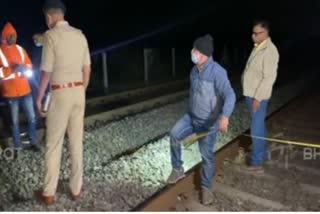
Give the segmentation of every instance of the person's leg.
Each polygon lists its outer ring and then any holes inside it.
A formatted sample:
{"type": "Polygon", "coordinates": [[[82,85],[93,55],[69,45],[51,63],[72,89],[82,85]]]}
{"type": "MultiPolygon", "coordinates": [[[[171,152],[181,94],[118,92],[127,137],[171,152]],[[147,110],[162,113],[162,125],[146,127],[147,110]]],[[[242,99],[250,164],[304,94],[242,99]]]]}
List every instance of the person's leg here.
{"type": "Polygon", "coordinates": [[[251,165],[254,166],[262,166],[262,165],[266,158],[267,154],[267,143],[265,139],[258,139],[261,138],[266,138],[266,130],[265,121],[267,110],[268,101],[266,100],[262,100],[264,101],[261,101],[259,109],[255,112],[252,112],[252,119],[251,132],[253,145],[253,149],[251,165]]]}
{"type": "Polygon", "coordinates": [[[181,146],[180,142],[193,133],[193,130],[192,121],[189,115],[187,114],[186,114],[177,122],[171,130],[170,133],[170,145],[171,159],[172,171],[167,180],[167,183],[172,184],[183,178],[185,175],[184,176],[183,162],[181,156],[181,146]]]}
{"type": "Polygon", "coordinates": [[[212,128],[207,136],[199,140],[199,150],[201,154],[202,160],[201,182],[201,193],[202,197],[201,199],[203,204],[205,205],[209,205],[213,200],[212,186],[214,174],[215,174],[214,155],[214,147],[216,140],[218,130],[216,125],[214,128],[212,128]]]}
{"type": "Polygon", "coordinates": [[[8,102],[10,108],[11,118],[11,122],[12,122],[11,126],[13,137],[14,146],[17,148],[21,148],[22,145],[21,144],[20,134],[19,119],[19,98],[10,98],[9,97],[8,102]]]}
{"type": "Polygon", "coordinates": [[[73,196],[80,196],[80,193],[83,181],[83,134],[84,124],[85,102],[85,93],[83,87],[73,88],[73,92],[70,97],[70,100],[74,99],[74,105],[72,108],[70,118],[68,122],[67,132],[68,132],[71,162],[70,190],[73,196]]]}
{"type": "Polygon", "coordinates": [[[210,131],[209,135],[199,140],[199,150],[201,154],[202,160],[201,182],[201,186],[206,188],[208,189],[212,189],[212,180],[214,176],[215,171],[214,162],[214,146],[216,141],[217,133],[217,129],[214,129],[210,131]]]}
{"type": "Polygon", "coordinates": [[[36,145],[37,144],[36,133],[36,118],[34,108],[34,103],[31,94],[27,95],[22,98],[22,102],[24,110],[27,116],[28,122],[28,135],[30,140],[30,144],[32,145],[36,145]]]}
{"type": "Polygon", "coordinates": [[[58,90],[53,92],[50,106],[48,112],[46,124],[47,125],[46,136],[45,159],[45,175],[43,189],[43,196],[54,196],[57,188],[60,169],[61,156],[64,138],[67,126],[69,119],[70,111],[72,103],[66,100],[64,94],[66,90],[58,90]]]}
{"type": "Polygon", "coordinates": [[[191,117],[187,114],[186,114],[177,122],[171,130],[170,133],[170,142],[171,160],[172,168],[175,169],[181,169],[183,164],[183,162],[181,159],[181,146],[180,142],[193,133],[193,129],[191,117]]]}

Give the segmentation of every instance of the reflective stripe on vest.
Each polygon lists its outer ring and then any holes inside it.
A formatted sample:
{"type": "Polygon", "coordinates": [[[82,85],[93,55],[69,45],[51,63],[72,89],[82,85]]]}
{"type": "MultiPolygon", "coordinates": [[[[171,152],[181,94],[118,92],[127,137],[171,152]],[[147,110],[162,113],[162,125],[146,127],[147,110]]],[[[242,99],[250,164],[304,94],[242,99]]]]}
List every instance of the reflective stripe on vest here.
{"type": "MultiPolygon", "coordinates": [[[[9,64],[6,58],[1,49],[0,47],[0,58],[4,67],[9,67],[9,64]]],[[[16,46],[18,50],[23,63],[25,63],[25,57],[22,47],[21,47],[18,45],[16,45],[16,46]]]]}
{"type": "Polygon", "coordinates": [[[3,53],[0,47],[0,58],[2,62],[3,65],[4,66],[0,68],[0,78],[4,78],[3,67],[9,67],[9,65],[6,58],[3,53]]]}
{"type": "Polygon", "coordinates": [[[17,48],[19,52],[23,63],[25,63],[25,57],[22,47],[21,47],[18,45],[16,45],[17,48]]]}
{"type": "Polygon", "coordinates": [[[0,71],[0,78],[4,78],[3,68],[1,66],[0,71]]]}
{"type": "Polygon", "coordinates": [[[13,73],[10,74],[10,75],[5,78],[2,79],[5,80],[15,79],[16,75],[13,73]]]}
{"type": "MultiPolygon", "coordinates": [[[[17,76],[13,74],[12,74],[7,77],[8,78],[4,78],[4,74],[3,71],[3,67],[7,68],[9,67],[9,64],[6,58],[1,49],[0,47],[0,58],[2,62],[3,66],[2,68],[1,66],[0,71],[0,78],[3,78],[5,79],[4,80],[14,79],[17,76]]],[[[25,63],[25,57],[22,47],[21,47],[18,45],[16,45],[16,46],[18,50],[23,63],[25,63]]],[[[21,75],[20,71],[18,74],[19,78],[21,75]]]]}
{"type": "Polygon", "coordinates": [[[4,67],[9,67],[8,61],[7,60],[0,47],[0,58],[4,67]]]}

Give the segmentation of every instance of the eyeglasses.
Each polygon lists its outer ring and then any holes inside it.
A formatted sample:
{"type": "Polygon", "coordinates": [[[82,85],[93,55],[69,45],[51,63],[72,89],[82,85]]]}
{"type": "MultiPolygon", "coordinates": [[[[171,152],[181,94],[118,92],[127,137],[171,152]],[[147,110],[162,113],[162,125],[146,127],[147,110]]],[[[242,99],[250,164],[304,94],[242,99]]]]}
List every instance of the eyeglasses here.
{"type": "Polygon", "coordinates": [[[259,32],[253,32],[251,33],[255,36],[257,36],[265,32],[266,31],[261,31],[259,32]]]}

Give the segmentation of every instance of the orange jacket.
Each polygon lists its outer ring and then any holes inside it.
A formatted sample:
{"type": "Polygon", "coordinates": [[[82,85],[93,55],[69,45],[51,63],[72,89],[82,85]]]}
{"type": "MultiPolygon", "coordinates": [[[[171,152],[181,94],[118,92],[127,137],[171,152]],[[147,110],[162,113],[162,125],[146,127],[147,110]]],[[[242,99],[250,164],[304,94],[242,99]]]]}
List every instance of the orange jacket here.
{"type": "Polygon", "coordinates": [[[24,96],[30,93],[31,91],[28,79],[18,71],[14,70],[11,66],[18,64],[23,64],[27,67],[31,69],[32,67],[32,63],[28,55],[24,49],[16,44],[12,45],[8,45],[6,41],[7,36],[13,33],[17,35],[16,31],[11,23],[7,23],[4,28],[2,34],[2,42],[0,50],[0,76],[2,95],[5,97],[17,97],[24,96]]]}

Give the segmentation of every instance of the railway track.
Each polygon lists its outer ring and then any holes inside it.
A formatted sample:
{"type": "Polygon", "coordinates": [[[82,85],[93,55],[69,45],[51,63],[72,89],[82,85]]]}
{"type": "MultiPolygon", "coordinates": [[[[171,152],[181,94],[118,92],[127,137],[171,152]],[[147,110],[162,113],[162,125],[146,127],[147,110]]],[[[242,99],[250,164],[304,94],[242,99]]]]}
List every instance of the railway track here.
{"type": "MultiPolygon", "coordinates": [[[[280,144],[269,140],[269,159],[265,166],[265,172],[262,174],[251,174],[244,171],[243,167],[248,161],[251,143],[251,139],[243,135],[239,136],[217,152],[215,157],[216,171],[214,187],[214,203],[210,206],[205,207],[200,203],[199,196],[200,171],[201,165],[199,164],[186,172],[186,177],[174,185],[166,186],[146,201],[135,208],[135,211],[320,211],[320,183],[319,179],[320,173],[320,149],[316,149],[320,144],[320,134],[319,130],[320,122],[320,116],[319,112],[320,106],[320,86],[304,92],[299,96],[289,102],[277,111],[268,117],[267,122],[268,131],[271,138],[282,140],[286,140],[287,144],[280,144]],[[307,143],[308,145],[303,144],[296,146],[292,145],[293,142],[300,143],[307,143]]],[[[249,134],[248,130],[245,134],[249,134]]]]}
{"type": "MultiPolygon", "coordinates": [[[[108,122],[145,111],[171,103],[188,96],[188,82],[186,79],[177,81],[161,84],[151,86],[118,93],[105,96],[88,99],[86,103],[86,109],[85,126],[90,128],[100,122],[108,122]]],[[[4,121],[2,117],[0,120],[0,130],[2,130],[0,137],[0,141],[6,143],[11,140],[11,133],[8,121],[4,121]]],[[[26,131],[26,119],[22,114],[21,117],[22,130],[26,131]]],[[[43,127],[39,127],[37,133],[40,140],[43,135],[43,127]]],[[[9,116],[4,111],[3,115],[9,116]]]]}
{"type": "MultiPolygon", "coordinates": [[[[101,210],[129,210],[133,208],[136,210],[171,210],[181,210],[185,209],[192,210],[215,210],[213,209],[223,210],[223,207],[203,207],[197,200],[195,186],[189,186],[188,182],[184,184],[182,183],[184,191],[180,191],[178,183],[176,189],[176,193],[171,196],[164,195],[165,201],[164,205],[158,202],[154,199],[161,194],[159,192],[149,200],[137,207],[135,206],[163,186],[162,177],[166,172],[161,169],[167,165],[163,159],[165,155],[162,146],[166,147],[167,143],[165,139],[159,146],[158,142],[150,143],[150,145],[145,146],[132,154],[122,153],[114,158],[112,163],[107,162],[105,163],[101,160],[92,162],[88,160],[87,164],[93,167],[89,169],[87,184],[90,187],[84,191],[83,199],[77,204],[66,203],[65,194],[59,195],[59,200],[55,206],[49,209],[54,210],[68,209],[72,210],[79,207],[84,210],[88,209],[101,210]],[[155,157],[157,162],[162,164],[153,164],[151,157],[155,157]],[[100,195],[98,200],[91,197],[96,194],[100,195]],[[193,206],[185,208],[186,201],[193,206]],[[126,166],[126,170],[120,170],[119,166],[126,166]],[[96,191],[96,181],[100,186],[96,191]],[[149,182],[147,188],[144,184],[145,181],[149,182]],[[153,207],[150,203],[156,204],[157,208],[153,207]],[[142,192],[142,188],[148,189],[142,192]],[[104,180],[104,176],[109,177],[104,180]],[[98,165],[92,165],[93,162],[98,165]],[[124,177],[125,181],[120,178],[124,177]],[[117,179],[115,181],[112,176],[117,179]],[[91,202],[95,204],[91,206],[91,202]],[[161,152],[161,155],[156,155],[161,152]],[[119,170],[119,173],[114,172],[119,170]],[[146,193],[148,190],[150,194],[146,193]]],[[[226,157],[232,160],[232,157],[237,157],[239,152],[239,147],[250,148],[242,144],[248,139],[242,136],[231,142],[230,147],[226,146],[217,153],[217,162],[219,166],[218,174],[221,179],[225,172],[224,166],[226,157]]],[[[29,198],[28,192],[20,194],[29,202],[33,204],[28,206],[31,210],[45,210],[48,208],[39,207],[36,202],[29,198]]],[[[188,178],[196,185],[199,177],[197,170],[188,172],[195,175],[188,178]]],[[[9,210],[23,209],[24,205],[18,203],[15,207],[7,208],[9,210]]],[[[98,155],[97,153],[89,154],[85,157],[94,157],[98,155]]],[[[294,93],[295,89],[290,88],[290,93],[294,93]]],[[[161,192],[165,192],[169,187],[165,187],[161,192]]],[[[94,146],[90,143],[90,150],[94,146]]],[[[128,139],[126,144],[130,143],[130,139],[128,139]]],[[[35,165],[40,165],[38,160],[35,165]]],[[[37,178],[39,173],[34,173],[37,178]]],[[[277,96],[281,98],[284,94],[277,96]]],[[[289,96],[286,100],[293,96],[289,96]]],[[[87,149],[89,152],[89,145],[87,149]]]]}

